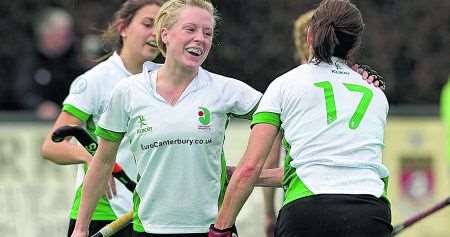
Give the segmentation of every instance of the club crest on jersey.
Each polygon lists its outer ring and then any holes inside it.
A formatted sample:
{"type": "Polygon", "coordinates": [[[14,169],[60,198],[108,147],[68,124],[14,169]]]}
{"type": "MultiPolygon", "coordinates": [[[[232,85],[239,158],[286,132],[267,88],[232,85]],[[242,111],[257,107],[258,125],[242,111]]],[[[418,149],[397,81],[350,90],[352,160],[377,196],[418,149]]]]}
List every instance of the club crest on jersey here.
{"type": "Polygon", "coordinates": [[[198,127],[198,129],[210,129],[211,114],[209,110],[205,107],[199,107],[199,110],[197,114],[198,116],[198,120],[200,123],[200,125],[198,127]]]}
{"type": "Polygon", "coordinates": [[[70,93],[75,94],[79,94],[85,91],[87,87],[87,80],[84,78],[82,78],[80,77],[73,82],[70,87],[70,93]]]}
{"type": "Polygon", "coordinates": [[[139,124],[139,128],[137,128],[137,134],[139,135],[150,132],[152,131],[152,127],[148,126],[143,115],[139,115],[138,118],[138,119],[137,123],[139,124]]]}

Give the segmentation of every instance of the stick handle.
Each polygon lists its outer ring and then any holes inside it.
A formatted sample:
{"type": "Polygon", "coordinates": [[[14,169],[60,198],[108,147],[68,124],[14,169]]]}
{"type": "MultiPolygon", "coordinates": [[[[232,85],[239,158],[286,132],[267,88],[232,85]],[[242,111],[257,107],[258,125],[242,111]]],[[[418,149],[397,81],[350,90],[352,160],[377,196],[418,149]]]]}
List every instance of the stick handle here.
{"type": "Polygon", "coordinates": [[[395,236],[406,228],[410,226],[424,218],[428,216],[445,207],[450,204],[450,197],[449,197],[430,208],[408,219],[402,223],[398,225],[394,226],[393,233],[392,231],[392,236],[395,236]]]}
{"type": "Polygon", "coordinates": [[[112,173],[113,177],[117,178],[122,184],[124,184],[129,191],[134,192],[136,185],[136,184],[124,171],[121,166],[117,163],[115,163],[114,168],[112,173]]]}
{"type": "MultiPolygon", "coordinates": [[[[55,130],[52,135],[52,140],[55,142],[59,142],[63,141],[66,137],[71,136],[75,137],[82,146],[92,155],[94,155],[98,147],[96,140],[82,127],[78,125],[65,125],[55,130]]],[[[125,173],[120,165],[116,163],[113,170],[112,175],[125,185],[129,191],[133,192],[137,184],[125,173]]]]}
{"type": "Polygon", "coordinates": [[[133,211],[130,211],[116,220],[105,226],[96,233],[90,237],[109,237],[116,233],[125,227],[132,221],[133,217],[133,211]]]}

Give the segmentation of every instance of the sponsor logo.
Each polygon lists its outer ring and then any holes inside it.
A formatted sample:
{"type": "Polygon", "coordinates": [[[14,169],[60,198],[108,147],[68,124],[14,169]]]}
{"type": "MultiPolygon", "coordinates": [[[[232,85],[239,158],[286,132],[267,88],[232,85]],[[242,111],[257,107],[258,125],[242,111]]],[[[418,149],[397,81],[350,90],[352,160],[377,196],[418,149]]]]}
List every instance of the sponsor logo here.
{"type": "Polygon", "coordinates": [[[147,125],[147,124],[143,115],[139,115],[138,118],[138,119],[137,123],[139,124],[139,128],[137,128],[137,134],[139,135],[150,132],[152,131],[152,127],[148,126],[147,125]]]}
{"type": "Polygon", "coordinates": [[[337,70],[342,70],[342,68],[338,63],[337,61],[334,63],[337,70]]]}
{"type": "Polygon", "coordinates": [[[197,114],[198,116],[198,121],[200,122],[200,126],[199,124],[198,129],[210,129],[210,125],[209,125],[211,121],[211,112],[205,107],[199,107],[199,110],[197,114]]]}
{"type": "Polygon", "coordinates": [[[177,145],[186,145],[190,146],[199,145],[207,145],[212,143],[213,142],[212,138],[198,139],[183,139],[180,138],[176,139],[172,139],[160,141],[155,141],[151,143],[147,144],[141,144],[141,150],[145,151],[146,150],[153,149],[166,146],[177,145]]]}
{"type": "Polygon", "coordinates": [[[334,63],[336,69],[332,69],[331,72],[335,74],[338,74],[349,75],[350,73],[346,71],[342,71],[343,69],[343,68],[337,61],[335,62],[334,63]]]}

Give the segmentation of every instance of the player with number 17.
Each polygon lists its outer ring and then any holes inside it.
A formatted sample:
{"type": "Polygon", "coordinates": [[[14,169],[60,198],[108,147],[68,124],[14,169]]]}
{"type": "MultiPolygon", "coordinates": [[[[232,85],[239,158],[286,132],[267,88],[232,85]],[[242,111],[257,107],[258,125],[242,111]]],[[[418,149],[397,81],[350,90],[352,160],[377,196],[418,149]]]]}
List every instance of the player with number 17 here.
{"type": "Polygon", "coordinates": [[[284,130],[284,137],[288,144],[287,158],[285,161],[283,187],[285,192],[283,206],[280,211],[276,225],[275,236],[279,237],[286,236],[340,236],[389,237],[392,231],[390,206],[386,196],[388,170],[382,163],[382,155],[384,132],[389,105],[382,90],[361,80],[360,75],[351,69],[347,62],[360,43],[364,26],[360,11],[350,1],[334,0],[324,0],[312,16],[307,36],[307,41],[313,60],[286,73],[273,81],[264,94],[252,121],[252,129],[247,149],[231,179],[215,224],[210,227],[209,237],[232,237],[231,230],[237,215],[251,192],[272,144],[280,129],[284,130]]]}

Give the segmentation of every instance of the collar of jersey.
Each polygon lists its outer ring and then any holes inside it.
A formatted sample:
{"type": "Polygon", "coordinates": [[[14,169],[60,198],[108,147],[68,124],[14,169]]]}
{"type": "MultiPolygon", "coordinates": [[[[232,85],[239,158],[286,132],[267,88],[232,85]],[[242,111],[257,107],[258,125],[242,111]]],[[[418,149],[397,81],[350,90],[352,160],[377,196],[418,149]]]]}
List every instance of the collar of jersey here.
{"type": "Polygon", "coordinates": [[[115,51],[111,57],[111,59],[120,69],[122,71],[128,75],[126,76],[129,76],[134,75],[128,71],[125,66],[122,60],[119,55],[118,55],[116,51],[115,51]]]}
{"type": "Polygon", "coordinates": [[[338,63],[342,65],[340,66],[347,66],[347,63],[345,59],[342,59],[338,57],[332,56],[331,59],[333,63],[338,63]]]}
{"type": "Polygon", "coordinates": [[[148,72],[153,71],[159,68],[162,64],[155,63],[151,61],[146,61],[145,63],[144,61],[143,68],[142,72],[148,72]]]}
{"type": "MultiPolygon", "coordinates": [[[[346,66],[347,64],[346,60],[342,59],[338,57],[332,56],[331,59],[332,64],[337,63],[335,62],[342,64],[342,66],[346,66]]],[[[318,60],[317,58],[312,58],[310,62],[314,63],[315,65],[318,60]]],[[[325,65],[329,65],[328,63],[320,62],[319,64],[325,65]]]]}
{"type": "MultiPolygon", "coordinates": [[[[180,102],[185,96],[186,96],[208,85],[211,79],[210,75],[211,76],[209,72],[200,67],[197,76],[192,80],[179,99],[180,102]]],[[[156,82],[157,74],[159,70],[159,68],[157,69],[144,74],[146,78],[150,83],[150,86],[152,90],[154,95],[158,98],[162,99],[162,98],[156,91],[156,82]]]]}

